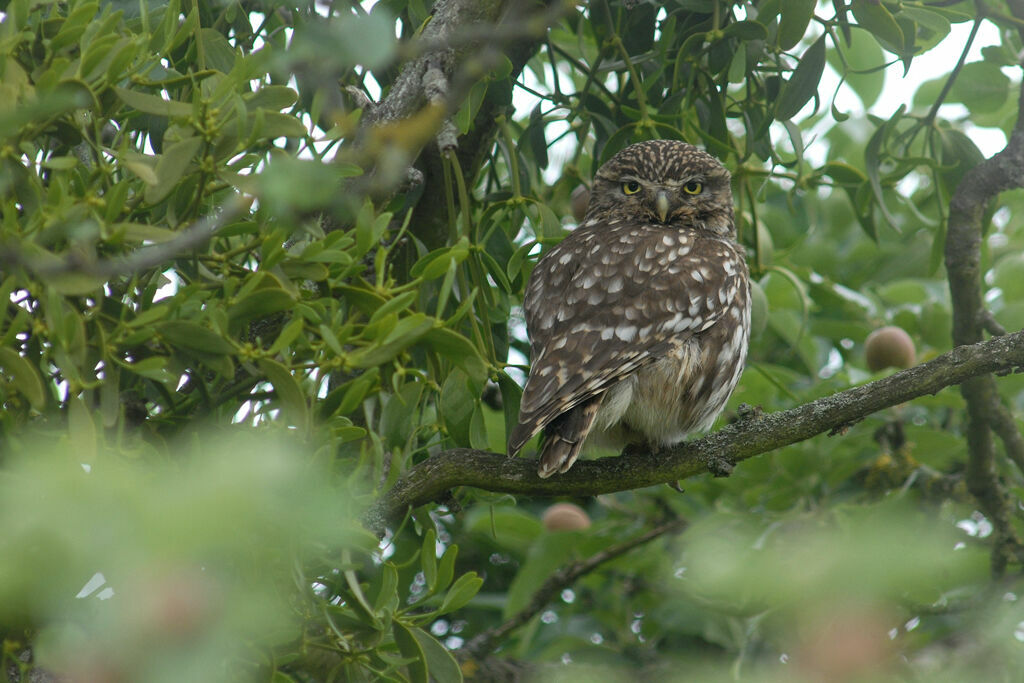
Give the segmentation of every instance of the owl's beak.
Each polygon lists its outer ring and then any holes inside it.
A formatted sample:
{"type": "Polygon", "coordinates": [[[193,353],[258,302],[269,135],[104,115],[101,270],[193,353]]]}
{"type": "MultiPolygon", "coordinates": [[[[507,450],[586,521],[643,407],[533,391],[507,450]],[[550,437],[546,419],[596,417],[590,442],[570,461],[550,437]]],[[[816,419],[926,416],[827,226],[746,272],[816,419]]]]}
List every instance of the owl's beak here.
{"type": "Polygon", "coordinates": [[[667,190],[659,190],[656,195],[655,203],[655,207],[660,220],[664,223],[669,215],[670,206],[670,202],[667,190]]]}

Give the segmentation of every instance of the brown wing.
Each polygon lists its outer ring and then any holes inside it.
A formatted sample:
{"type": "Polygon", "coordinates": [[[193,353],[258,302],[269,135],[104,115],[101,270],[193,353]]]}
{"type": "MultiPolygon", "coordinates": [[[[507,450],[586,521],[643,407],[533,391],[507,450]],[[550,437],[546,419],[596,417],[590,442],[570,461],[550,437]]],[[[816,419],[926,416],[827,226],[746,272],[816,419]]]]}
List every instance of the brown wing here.
{"type": "Polygon", "coordinates": [[[716,323],[739,291],[746,266],[736,247],[721,240],[657,226],[600,225],[576,231],[542,258],[532,274],[524,304],[533,357],[530,374],[522,397],[519,420],[509,437],[509,454],[514,454],[534,435],[561,414],[598,395],[622,379],[665,354],[668,349],[716,323]]]}

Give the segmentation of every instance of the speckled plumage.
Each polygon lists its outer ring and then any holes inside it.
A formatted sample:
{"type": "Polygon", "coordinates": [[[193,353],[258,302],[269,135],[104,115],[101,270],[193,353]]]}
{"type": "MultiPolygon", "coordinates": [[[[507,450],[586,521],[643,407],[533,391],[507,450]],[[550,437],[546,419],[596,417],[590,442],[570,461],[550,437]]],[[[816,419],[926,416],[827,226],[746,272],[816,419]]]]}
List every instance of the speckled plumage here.
{"type": "Polygon", "coordinates": [[[509,439],[509,455],[514,455],[539,430],[546,432],[538,471],[541,477],[569,470],[587,439],[616,447],[640,441],[656,449],[681,442],[689,433],[709,429],[738,382],[746,358],[750,315],[749,277],[741,246],[736,241],[729,173],[715,158],[686,143],[657,139],[627,147],[602,166],[595,177],[588,211],[578,228],[541,258],[529,280],[524,305],[532,355],[530,373],[522,398],[519,420],[509,439]]]}

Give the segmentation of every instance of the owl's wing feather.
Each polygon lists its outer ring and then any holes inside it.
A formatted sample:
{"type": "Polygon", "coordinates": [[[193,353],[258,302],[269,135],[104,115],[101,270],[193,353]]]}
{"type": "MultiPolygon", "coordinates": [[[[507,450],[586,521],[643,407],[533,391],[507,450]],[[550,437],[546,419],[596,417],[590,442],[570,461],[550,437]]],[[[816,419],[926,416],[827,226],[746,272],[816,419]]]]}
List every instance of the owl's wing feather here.
{"type": "Polygon", "coordinates": [[[531,371],[522,397],[519,421],[509,437],[509,454],[514,454],[534,435],[560,415],[589,400],[717,322],[739,290],[745,266],[735,247],[723,241],[654,226],[599,225],[587,230],[577,230],[540,260],[530,281],[524,303],[533,356],[531,371]]]}

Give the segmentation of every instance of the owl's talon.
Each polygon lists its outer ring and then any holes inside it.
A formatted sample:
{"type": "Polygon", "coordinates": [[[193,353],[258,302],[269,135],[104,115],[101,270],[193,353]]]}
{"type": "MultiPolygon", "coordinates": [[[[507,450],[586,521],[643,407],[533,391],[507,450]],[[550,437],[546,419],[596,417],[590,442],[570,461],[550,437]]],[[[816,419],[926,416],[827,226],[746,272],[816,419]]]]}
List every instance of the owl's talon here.
{"type": "Polygon", "coordinates": [[[726,458],[717,456],[711,456],[707,462],[707,469],[715,478],[730,476],[734,469],[734,464],[726,458]]]}
{"type": "Polygon", "coordinates": [[[631,456],[639,456],[651,454],[657,454],[658,450],[656,446],[639,442],[626,444],[621,453],[622,455],[631,456]]]}
{"type": "Polygon", "coordinates": [[[671,481],[666,484],[674,490],[680,493],[685,493],[685,491],[682,487],[680,481],[671,481]]]}
{"type": "Polygon", "coordinates": [[[622,449],[621,455],[626,456],[636,456],[641,455],[640,444],[633,443],[629,443],[622,449]]]}
{"type": "Polygon", "coordinates": [[[746,403],[742,403],[737,406],[736,412],[739,421],[758,420],[762,418],[764,414],[764,412],[761,406],[752,406],[746,403]]]}

